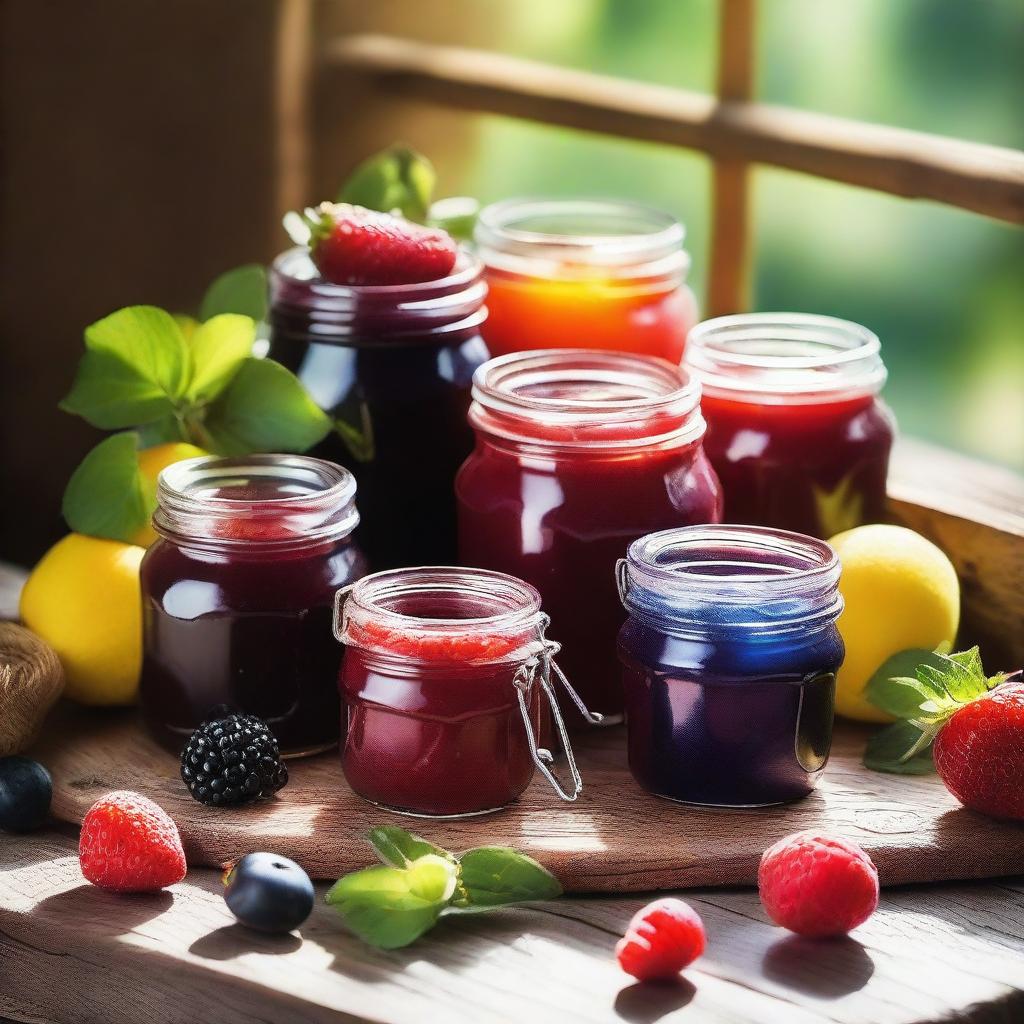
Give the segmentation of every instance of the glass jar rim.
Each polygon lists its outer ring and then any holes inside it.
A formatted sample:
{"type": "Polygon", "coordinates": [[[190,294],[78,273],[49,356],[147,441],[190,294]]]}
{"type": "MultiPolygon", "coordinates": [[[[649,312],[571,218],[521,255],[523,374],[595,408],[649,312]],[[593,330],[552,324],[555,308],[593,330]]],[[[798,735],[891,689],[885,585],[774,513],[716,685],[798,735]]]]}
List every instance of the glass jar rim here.
{"type": "Polygon", "coordinates": [[[768,403],[777,402],[810,404],[879,393],[888,375],[880,354],[880,340],[870,329],[851,321],[825,315],[783,312],[738,314],[702,321],[689,332],[683,362],[700,381],[705,395],[768,403]]]}
{"type": "Polygon", "coordinates": [[[711,524],[675,528],[649,534],[634,541],[617,567],[620,595],[629,613],[691,629],[755,632],[777,632],[811,628],[818,623],[834,621],[844,606],[838,587],[841,567],[837,554],[827,542],[795,532],[764,527],[728,524],[711,524]],[[743,618],[735,615],[746,608],[751,612],[743,618]]]}
{"type": "Polygon", "coordinates": [[[545,349],[512,353],[491,359],[474,371],[470,422],[485,432],[526,443],[540,441],[568,447],[627,448],[669,443],[691,443],[704,434],[705,424],[700,412],[700,384],[684,368],[657,357],[593,349],[545,349]],[[615,429],[662,418],[667,429],[625,438],[614,436],[615,429]],[[580,436],[543,437],[536,432],[543,427],[581,430],[580,436]],[[591,430],[611,430],[612,436],[594,437],[591,430]]]}
{"type": "Polygon", "coordinates": [[[474,240],[486,265],[528,276],[550,278],[592,276],[595,269],[606,271],[610,276],[627,278],[670,276],[684,278],[691,260],[683,248],[686,227],[674,216],[652,206],[621,199],[565,199],[538,197],[515,197],[491,204],[481,209],[474,231],[474,240]]]}
{"type": "Polygon", "coordinates": [[[455,266],[448,276],[433,280],[403,284],[379,285],[340,285],[325,281],[319,275],[306,247],[298,246],[278,254],[271,265],[269,322],[274,329],[286,332],[298,330],[315,335],[318,341],[365,337],[379,338],[448,335],[476,331],[485,320],[487,288],[481,258],[461,247],[455,266]]]}
{"type": "Polygon", "coordinates": [[[359,515],[355,505],[356,481],[351,472],[335,463],[309,456],[286,454],[256,454],[240,456],[202,456],[173,463],[160,472],[157,485],[157,508],[152,521],[159,535],[217,549],[251,547],[276,551],[303,547],[348,536],[359,523],[359,515]],[[237,497],[214,493],[230,484],[239,485],[241,481],[285,481],[292,494],[237,497]],[[229,524],[244,521],[266,524],[287,522],[291,529],[286,531],[233,529],[229,524]]]}

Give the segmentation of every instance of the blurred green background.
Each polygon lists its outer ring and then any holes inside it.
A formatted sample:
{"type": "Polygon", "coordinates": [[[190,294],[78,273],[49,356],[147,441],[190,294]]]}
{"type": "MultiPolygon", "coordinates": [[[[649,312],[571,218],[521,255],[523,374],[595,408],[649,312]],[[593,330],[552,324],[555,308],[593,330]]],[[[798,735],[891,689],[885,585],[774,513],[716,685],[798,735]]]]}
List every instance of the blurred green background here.
{"type": "MultiPolygon", "coordinates": [[[[755,172],[754,309],[824,312],[861,322],[879,333],[890,374],[886,395],[906,433],[1024,469],[1024,233],[1021,229],[930,203],[910,202],[784,172],[760,169],[755,172]]],[[[1024,146],[1024,4],[1019,0],[845,0],[775,0],[760,5],[758,97],[764,101],[1017,148],[1024,146]]],[[[700,155],[494,118],[483,118],[463,180],[443,180],[443,193],[466,192],[488,202],[511,194],[604,195],[631,197],[669,209],[685,221],[694,265],[691,280],[702,295],[708,251],[709,163],[700,155]]],[[[713,90],[718,4],[708,0],[517,0],[513,17],[506,10],[497,48],[520,56],[701,91],[713,90]]]]}

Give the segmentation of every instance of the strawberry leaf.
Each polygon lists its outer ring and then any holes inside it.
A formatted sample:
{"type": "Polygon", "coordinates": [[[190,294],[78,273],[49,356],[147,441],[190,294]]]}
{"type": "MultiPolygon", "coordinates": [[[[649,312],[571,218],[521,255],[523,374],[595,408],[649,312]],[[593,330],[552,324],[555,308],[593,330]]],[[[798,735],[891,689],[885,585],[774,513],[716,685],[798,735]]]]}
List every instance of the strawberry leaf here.
{"type": "Polygon", "coordinates": [[[874,706],[897,718],[908,719],[915,717],[923,702],[944,696],[943,686],[934,687],[919,680],[917,676],[918,666],[928,664],[941,666],[941,656],[930,650],[913,648],[898,652],[886,660],[869,679],[865,687],[865,697],[874,706]]]}
{"type": "Polygon", "coordinates": [[[246,358],[226,387],[208,407],[203,426],[209,441],[219,453],[229,455],[257,452],[304,452],[318,442],[331,430],[331,420],[313,401],[297,378],[282,365],[267,359],[246,358]]]}
{"type": "Polygon", "coordinates": [[[934,769],[931,747],[932,733],[925,732],[910,722],[900,721],[885,727],[872,735],[868,741],[863,760],[864,765],[871,770],[894,774],[918,775],[931,773],[934,769]]]}
{"type": "Polygon", "coordinates": [[[60,404],[65,411],[80,415],[93,425],[105,429],[117,429],[155,421],[171,413],[186,390],[191,372],[191,360],[181,329],[170,314],[156,307],[136,306],[122,309],[91,325],[85,332],[86,351],[79,365],[71,391],[60,404]]]}
{"type": "Polygon", "coordinates": [[[147,525],[156,506],[155,489],[140,471],[137,452],[138,435],[133,432],[122,432],[107,438],[89,452],[70,478],[64,494],[62,509],[65,520],[73,531],[92,536],[133,543],[140,530],[147,525]]]}
{"type": "Polygon", "coordinates": [[[260,264],[249,264],[229,270],[214,280],[207,290],[201,303],[199,317],[202,322],[221,314],[232,313],[246,316],[257,322],[264,320],[267,312],[267,277],[265,269],[260,264]]]}
{"type": "Polygon", "coordinates": [[[209,401],[222,391],[252,352],[255,336],[255,323],[249,316],[225,313],[214,316],[200,324],[191,332],[188,343],[192,356],[194,367],[193,376],[188,391],[188,397],[195,401],[209,401]]]}
{"type": "Polygon", "coordinates": [[[421,154],[406,146],[394,146],[369,158],[359,165],[340,189],[336,202],[348,203],[383,212],[400,212],[406,219],[422,223],[426,221],[437,176],[430,161],[421,154]]]}

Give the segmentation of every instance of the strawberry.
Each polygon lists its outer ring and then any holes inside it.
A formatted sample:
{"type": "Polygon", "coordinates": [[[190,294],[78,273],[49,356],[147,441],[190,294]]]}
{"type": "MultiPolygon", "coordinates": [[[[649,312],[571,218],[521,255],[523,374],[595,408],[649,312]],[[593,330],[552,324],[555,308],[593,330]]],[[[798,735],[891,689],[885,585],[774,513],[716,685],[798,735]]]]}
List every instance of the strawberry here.
{"type": "Polygon", "coordinates": [[[451,273],[457,258],[457,245],[444,230],[421,226],[399,217],[348,204],[323,203],[314,210],[306,210],[305,220],[310,232],[309,244],[312,258],[322,277],[332,283],[346,285],[388,285],[412,283],[440,279],[451,273]]]}
{"type": "Polygon", "coordinates": [[[1024,820],[1024,683],[1003,684],[953,713],[936,737],[933,750],[935,766],[947,789],[966,807],[993,817],[1024,820]]]}
{"type": "Polygon", "coordinates": [[[676,898],[666,897],[654,901],[643,908],[631,919],[625,934],[616,947],[616,956],[622,970],[642,981],[664,980],[672,978],[704,952],[706,941],[704,925],[698,913],[687,903],[676,898]]]}
{"type": "Polygon", "coordinates": [[[840,837],[807,831],[790,835],[767,849],[761,859],[758,875],[758,885],[761,902],[772,921],[798,934],[810,937],[843,935],[864,922],[878,908],[879,886],[877,871],[869,856],[855,843],[840,837]]]}
{"type": "Polygon", "coordinates": [[[918,774],[935,768],[951,794],[967,807],[993,817],[1024,820],[1024,684],[1005,673],[985,676],[978,647],[945,656],[934,652],[910,652],[917,662],[913,676],[894,675],[875,688],[869,682],[867,699],[900,720],[869,739],[865,765],[883,771],[918,774]]]}
{"type": "Polygon", "coordinates": [[[186,861],[177,827],[168,814],[151,800],[131,791],[114,791],[101,798],[88,811],[83,821],[80,838],[79,855],[81,869],[86,879],[101,888],[124,892],[146,892],[158,890],[181,881],[186,875],[186,861]]]}

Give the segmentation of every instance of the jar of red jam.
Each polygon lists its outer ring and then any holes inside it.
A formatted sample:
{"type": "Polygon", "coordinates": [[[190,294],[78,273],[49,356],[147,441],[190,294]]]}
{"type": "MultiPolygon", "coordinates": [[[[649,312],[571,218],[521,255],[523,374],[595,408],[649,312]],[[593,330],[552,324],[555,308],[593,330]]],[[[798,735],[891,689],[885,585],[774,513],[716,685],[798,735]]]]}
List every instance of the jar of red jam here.
{"type": "Polygon", "coordinates": [[[602,200],[510,199],[484,208],[478,220],[474,239],[487,269],[489,317],[482,331],[492,356],[524,350],[568,347],[623,351],[680,361],[688,331],[697,320],[697,300],[685,281],[691,259],[683,249],[684,227],[672,216],[636,203],[602,200]]]}
{"type": "Polygon", "coordinates": [[[336,428],[311,454],[346,465],[356,477],[363,520],[357,536],[374,568],[453,562],[455,549],[455,516],[452,483],[457,469],[473,446],[467,419],[472,373],[489,356],[479,333],[486,314],[482,264],[474,257],[461,253],[451,274],[443,279],[410,284],[362,286],[336,285],[321,279],[305,248],[295,248],[277,257],[270,272],[269,356],[295,372],[317,404],[331,415],[336,428]],[[409,515],[409,500],[415,501],[416,515],[409,515]]]}
{"type": "Polygon", "coordinates": [[[562,662],[586,703],[609,719],[622,714],[622,693],[615,652],[615,636],[623,620],[612,571],[630,543],[646,533],[675,526],[719,521],[721,509],[718,481],[701,448],[704,425],[699,406],[699,386],[679,367],[657,358],[586,350],[552,350],[514,354],[489,361],[476,372],[470,417],[477,434],[477,447],[457,476],[460,561],[509,573],[536,586],[563,644],[562,662]]]}
{"type": "Polygon", "coordinates": [[[140,698],[144,720],[155,737],[170,750],[179,751],[193,730],[204,720],[227,709],[254,714],[266,721],[284,753],[295,755],[327,749],[338,741],[339,709],[336,684],[340,653],[330,631],[335,591],[365,573],[364,558],[350,536],[359,519],[355,504],[356,484],[351,474],[339,466],[314,458],[291,455],[252,455],[234,458],[198,458],[173,464],[160,474],[154,526],[160,537],[148,550],[141,565],[144,637],[140,698]]]}
{"type": "Polygon", "coordinates": [[[574,701],[579,700],[551,659],[559,646],[545,638],[546,619],[537,590],[522,581],[500,573],[461,568],[426,567],[373,574],[340,593],[335,634],[346,646],[339,683],[348,719],[341,763],[350,786],[360,797],[400,813],[442,817],[458,817],[488,813],[510,804],[523,793],[538,767],[562,798],[575,801],[582,787],[550,680],[554,671],[574,701]],[[550,772],[551,753],[537,746],[544,693],[563,740],[572,782],[566,791],[550,772]]]}
{"type": "Polygon", "coordinates": [[[866,328],[844,320],[808,314],[768,313],[722,317],[701,323],[691,332],[684,365],[702,384],[702,407],[708,424],[704,444],[723,486],[726,521],[787,529],[822,538],[884,517],[888,463],[895,432],[895,418],[878,396],[886,378],[878,338],[866,328]]]}

